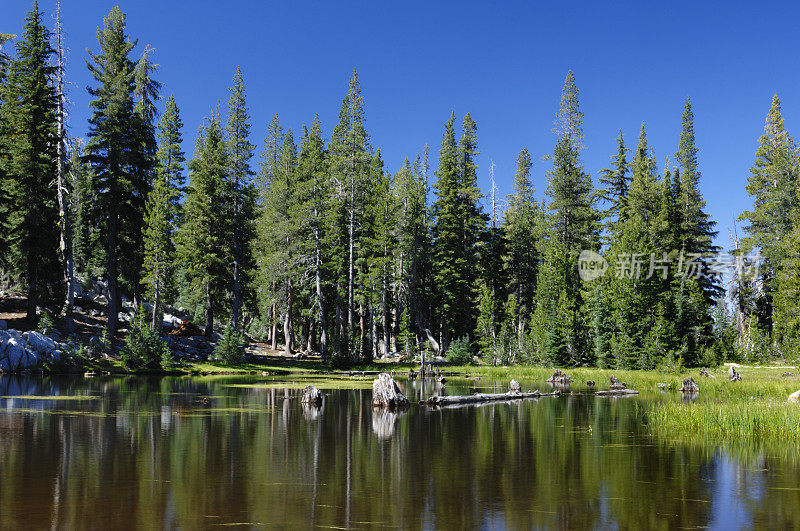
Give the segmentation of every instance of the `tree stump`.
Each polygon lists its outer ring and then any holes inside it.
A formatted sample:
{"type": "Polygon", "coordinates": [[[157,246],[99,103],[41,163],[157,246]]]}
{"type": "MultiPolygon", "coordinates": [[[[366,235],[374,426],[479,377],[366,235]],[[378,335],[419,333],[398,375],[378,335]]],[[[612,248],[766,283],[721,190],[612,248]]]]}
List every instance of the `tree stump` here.
{"type": "Polygon", "coordinates": [[[520,386],[519,382],[514,379],[512,379],[509,384],[509,391],[512,392],[520,392],[521,390],[521,386],[520,386]]]}
{"type": "Polygon", "coordinates": [[[323,400],[323,393],[318,389],[311,385],[309,385],[304,388],[301,400],[303,404],[317,405],[321,405],[323,400]]]}
{"type": "Polygon", "coordinates": [[[397,384],[393,379],[391,375],[387,373],[381,373],[373,383],[373,396],[372,403],[373,407],[390,408],[388,409],[401,408],[407,408],[409,405],[409,400],[403,396],[397,384]]]}
{"type": "Polygon", "coordinates": [[[613,390],[619,390],[626,389],[627,387],[626,383],[622,382],[620,382],[614,375],[610,375],[610,388],[613,390]]]}
{"type": "Polygon", "coordinates": [[[798,400],[800,400],[800,390],[798,390],[790,395],[788,399],[790,401],[788,402],[798,403],[798,400]]]}
{"type": "Polygon", "coordinates": [[[685,393],[695,393],[699,392],[699,387],[692,377],[684,380],[682,387],[678,390],[685,393]]]}
{"type": "Polygon", "coordinates": [[[741,375],[737,372],[733,366],[729,367],[728,376],[729,381],[740,381],[741,379],[741,375]]]}
{"type": "Polygon", "coordinates": [[[551,377],[546,380],[546,382],[555,385],[561,385],[565,386],[571,384],[571,378],[568,374],[564,373],[557,369],[556,369],[554,373],[551,377]]]}

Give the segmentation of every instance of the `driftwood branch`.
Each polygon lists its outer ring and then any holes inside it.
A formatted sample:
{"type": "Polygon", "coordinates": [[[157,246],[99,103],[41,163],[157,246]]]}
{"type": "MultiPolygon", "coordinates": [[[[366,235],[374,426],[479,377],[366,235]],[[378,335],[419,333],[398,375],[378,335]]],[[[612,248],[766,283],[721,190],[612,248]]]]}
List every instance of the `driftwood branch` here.
{"type": "Polygon", "coordinates": [[[598,391],[594,393],[597,396],[617,396],[636,395],[640,392],[632,389],[611,389],[613,390],[598,391]]]}
{"type": "Polygon", "coordinates": [[[479,403],[495,401],[504,401],[517,400],[529,398],[537,398],[547,396],[558,396],[562,393],[559,389],[551,393],[541,393],[537,390],[535,391],[526,393],[517,391],[510,391],[506,393],[490,394],[477,393],[473,395],[457,396],[441,396],[435,395],[426,400],[421,402],[422,405],[433,406],[439,406],[459,404],[479,403]]]}

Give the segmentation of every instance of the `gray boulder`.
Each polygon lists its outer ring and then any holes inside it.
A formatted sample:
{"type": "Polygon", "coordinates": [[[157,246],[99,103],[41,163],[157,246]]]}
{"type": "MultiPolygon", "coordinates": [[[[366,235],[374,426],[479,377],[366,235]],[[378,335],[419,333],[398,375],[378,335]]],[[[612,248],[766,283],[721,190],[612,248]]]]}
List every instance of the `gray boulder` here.
{"type": "Polygon", "coordinates": [[[42,355],[49,354],[57,348],[54,340],[36,331],[24,332],[22,338],[27,344],[29,348],[37,354],[42,355]]]}
{"type": "Polygon", "coordinates": [[[41,361],[40,355],[27,345],[23,338],[19,336],[17,330],[0,332],[0,372],[13,372],[37,367],[41,361]],[[15,332],[15,334],[8,333],[15,332]]]}

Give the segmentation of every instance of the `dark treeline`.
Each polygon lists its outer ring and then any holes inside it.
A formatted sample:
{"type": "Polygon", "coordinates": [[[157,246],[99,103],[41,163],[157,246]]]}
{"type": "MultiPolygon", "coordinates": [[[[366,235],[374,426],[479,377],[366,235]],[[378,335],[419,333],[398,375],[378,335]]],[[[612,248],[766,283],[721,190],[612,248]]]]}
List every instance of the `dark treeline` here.
{"type": "Polygon", "coordinates": [[[86,63],[92,75],[90,117],[85,142],[68,138],[64,121],[64,67],[60,25],[51,33],[35,3],[18,38],[0,34],[0,129],[0,266],[7,282],[27,294],[29,320],[34,323],[42,311],[69,315],[79,285],[99,276],[108,280],[108,329],[113,335],[124,299],[151,312],[147,321],[159,332],[165,307],[188,307],[209,337],[218,329],[245,331],[289,352],[308,349],[340,363],[369,360],[386,353],[428,351],[463,360],[476,353],[494,361],[649,368],[671,364],[712,364],[722,360],[796,354],[800,329],[797,257],[800,244],[800,152],[783,125],[779,99],[774,98],[747,185],[755,207],[741,216],[746,232],[727,256],[730,273],[723,278],[716,231],[699,188],[701,176],[690,100],[686,99],[676,154],[659,169],[643,123],[635,145],[619,133],[618,147],[595,187],[581,160],[583,133],[578,91],[572,71],[564,81],[543,200],[537,199],[529,149],[519,151],[513,191],[501,213],[492,190],[491,211],[485,212],[477,182],[478,128],[471,115],[447,119],[436,161],[427,146],[391,173],[368,135],[361,86],[354,71],[329,137],[317,117],[294,131],[274,117],[261,147],[252,144],[243,73],[237,67],[224,113],[217,106],[200,126],[192,155],[184,154],[179,107],[171,94],[160,114],[157,104],[163,93],[149,47],[140,48],[127,32],[125,16],[117,6],[102,20],[95,49],[87,51],[86,63]],[[587,256],[605,273],[594,279],[585,276],[587,256]]]}

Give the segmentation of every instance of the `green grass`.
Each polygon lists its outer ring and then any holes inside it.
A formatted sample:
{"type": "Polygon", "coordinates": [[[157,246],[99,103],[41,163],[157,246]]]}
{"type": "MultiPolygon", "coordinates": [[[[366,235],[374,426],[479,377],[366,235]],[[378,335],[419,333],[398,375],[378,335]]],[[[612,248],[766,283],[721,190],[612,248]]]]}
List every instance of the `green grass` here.
{"type": "MultiPolygon", "coordinates": [[[[718,445],[754,446],[761,445],[782,448],[789,444],[796,446],[800,441],[800,406],[786,402],[789,395],[800,388],[800,371],[794,370],[795,375],[787,377],[781,376],[787,370],[766,367],[738,368],[742,381],[728,382],[726,366],[710,371],[714,378],[701,377],[697,368],[678,374],[663,374],[653,371],[625,371],[579,368],[565,370],[572,378],[572,389],[579,390],[585,387],[587,380],[595,380],[597,390],[609,388],[609,377],[612,373],[631,388],[658,399],[640,401],[643,412],[642,417],[650,432],[658,439],[692,443],[701,441],[718,445]],[[695,402],[684,402],[678,390],[685,378],[691,377],[699,384],[700,392],[695,402]],[[672,390],[662,394],[657,391],[657,382],[672,385],[672,390]]],[[[504,367],[466,367],[453,369],[482,375],[488,379],[503,380],[517,379],[524,384],[525,380],[542,381],[552,375],[553,369],[522,366],[504,367]]]]}
{"type": "Polygon", "coordinates": [[[731,441],[745,444],[752,443],[800,443],[800,407],[786,402],[761,401],[726,403],[709,401],[690,404],[671,402],[654,404],[646,413],[651,432],[658,437],[684,439],[702,437],[716,443],[731,441]]]}

